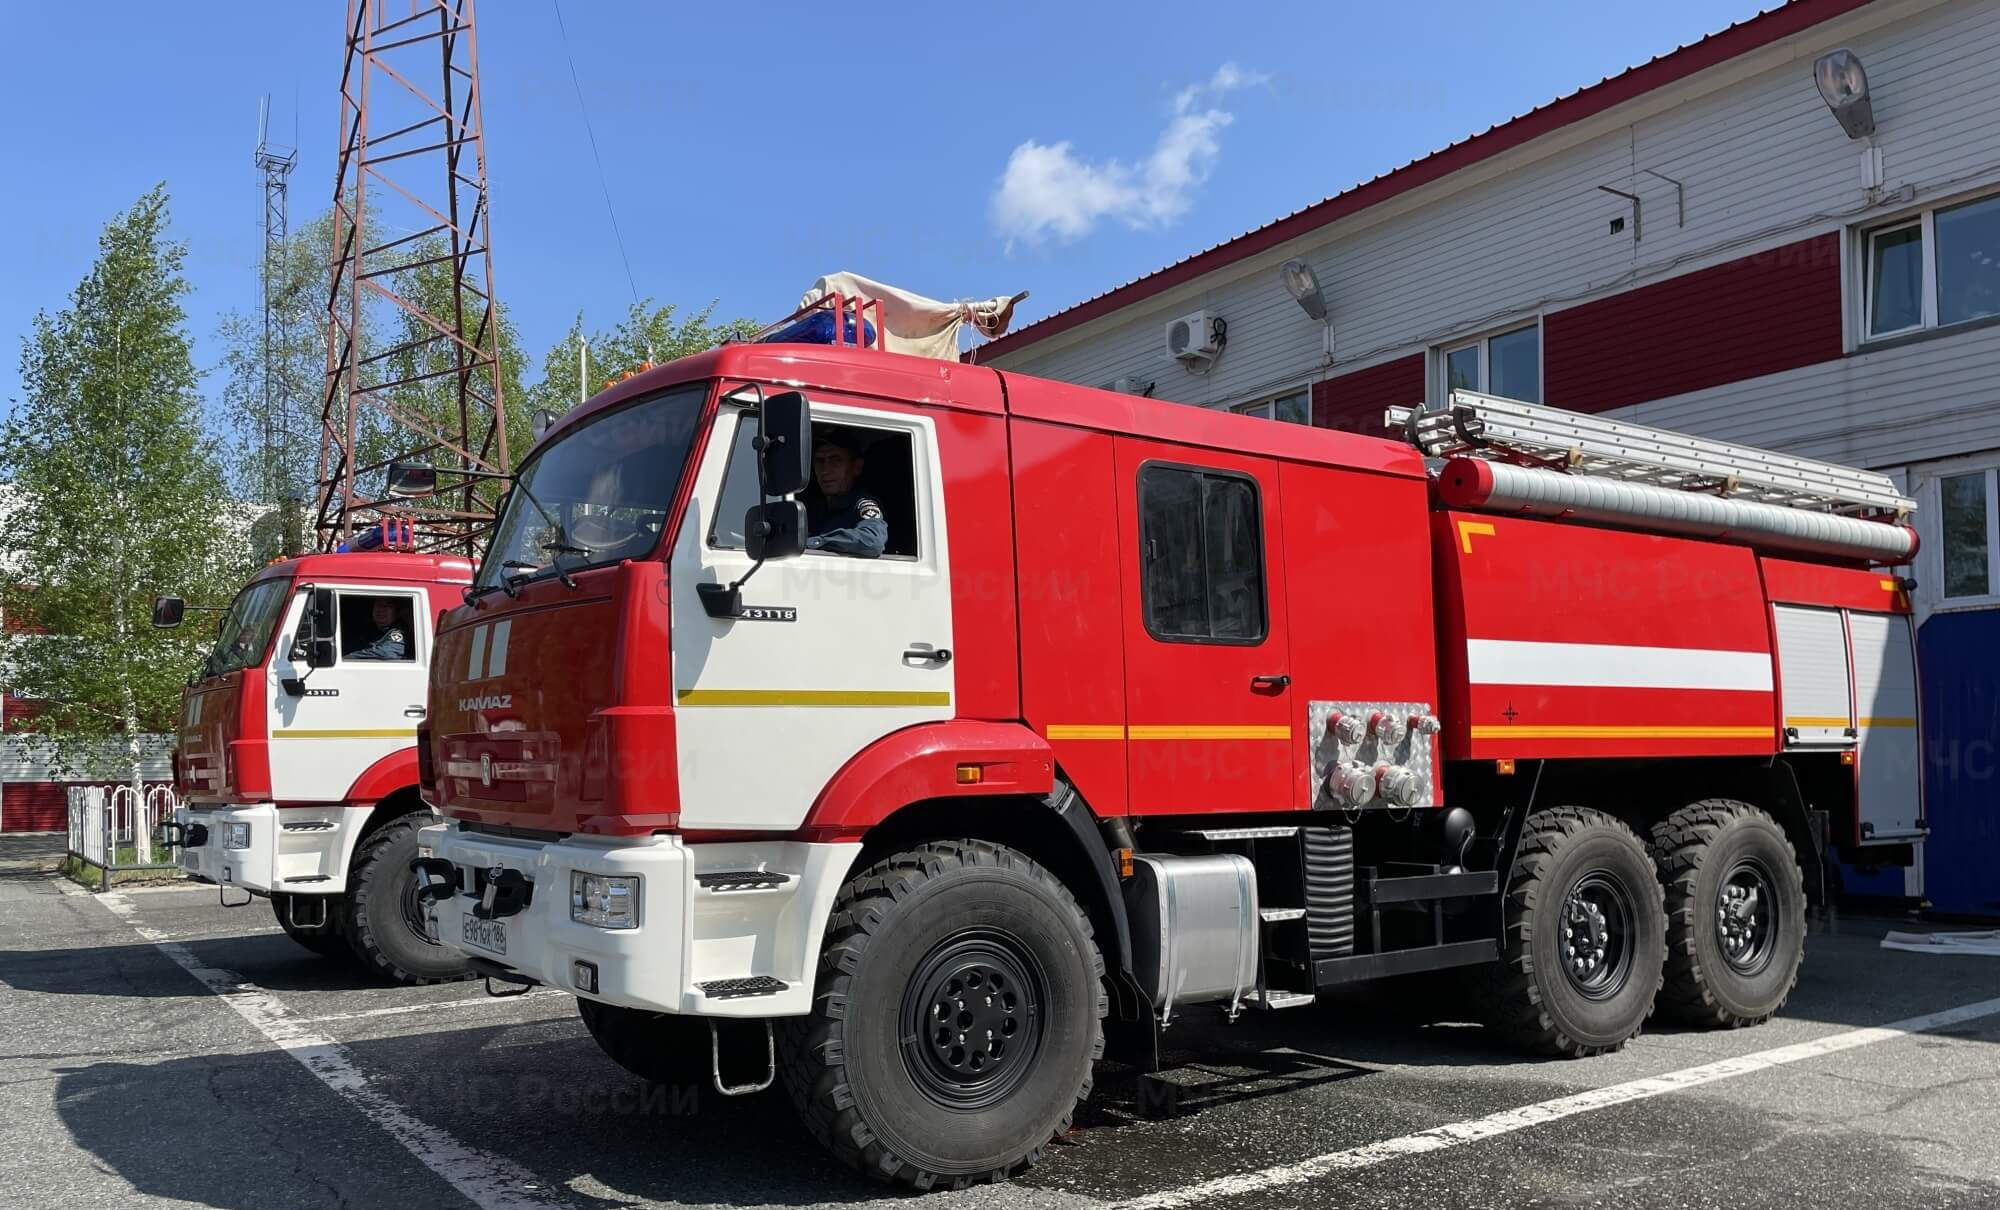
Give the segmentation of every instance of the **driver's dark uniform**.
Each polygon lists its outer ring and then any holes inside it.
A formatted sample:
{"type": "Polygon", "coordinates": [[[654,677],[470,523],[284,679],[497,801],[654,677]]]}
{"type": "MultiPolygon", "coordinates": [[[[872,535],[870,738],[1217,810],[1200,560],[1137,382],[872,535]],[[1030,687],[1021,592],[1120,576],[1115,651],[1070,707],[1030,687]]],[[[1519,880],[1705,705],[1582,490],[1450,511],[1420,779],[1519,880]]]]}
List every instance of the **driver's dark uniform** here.
{"type": "Polygon", "coordinates": [[[859,492],[850,492],[847,496],[829,502],[815,496],[807,500],[809,527],[806,548],[852,556],[872,558],[882,555],[886,547],[888,531],[881,505],[873,498],[859,492]]]}
{"type": "Polygon", "coordinates": [[[347,658],[359,660],[403,660],[409,658],[407,641],[403,629],[392,625],[369,644],[351,653],[347,658]]]}

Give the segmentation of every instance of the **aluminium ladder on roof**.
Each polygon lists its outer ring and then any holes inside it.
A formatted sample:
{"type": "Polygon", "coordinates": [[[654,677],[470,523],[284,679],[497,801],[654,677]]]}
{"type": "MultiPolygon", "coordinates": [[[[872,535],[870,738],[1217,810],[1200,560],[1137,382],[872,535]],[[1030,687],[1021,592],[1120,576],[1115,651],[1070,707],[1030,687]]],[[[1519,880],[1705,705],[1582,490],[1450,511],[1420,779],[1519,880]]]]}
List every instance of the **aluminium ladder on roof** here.
{"type": "Polygon", "coordinates": [[[1915,502],[1900,493],[1887,475],[1743,445],[1697,438],[1683,433],[1465,390],[1453,390],[1443,409],[1389,408],[1384,421],[1401,430],[1425,456],[1498,458],[1564,468],[1573,472],[1787,507],[1847,514],[1893,514],[1899,519],[1915,511],[1915,502]]]}

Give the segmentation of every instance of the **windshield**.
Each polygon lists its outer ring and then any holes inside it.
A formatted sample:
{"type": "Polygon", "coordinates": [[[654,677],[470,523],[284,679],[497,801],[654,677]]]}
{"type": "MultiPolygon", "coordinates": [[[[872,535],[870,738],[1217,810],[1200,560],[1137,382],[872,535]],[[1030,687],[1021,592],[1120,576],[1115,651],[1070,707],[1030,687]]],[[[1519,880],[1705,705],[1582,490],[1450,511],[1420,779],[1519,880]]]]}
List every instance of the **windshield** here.
{"type": "Polygon", "coordinates": [[[696,383],[677,387],[586,422],[539,451],[520,472],[499,519],[476,585],[494,587],[507,579],[554,574],[560,568],[568,571],[646,556],[656,548],[685,465],[708,384],[696,383]]]}
{"type": "Polygon", "coordinates": [[[239,593],[218,626],[217,642],[204,663],[203,675],[217,676],[248,667],[261,659],[288,600],[291,581],[284,579],[272,579],[254,582],[239,593]]]}

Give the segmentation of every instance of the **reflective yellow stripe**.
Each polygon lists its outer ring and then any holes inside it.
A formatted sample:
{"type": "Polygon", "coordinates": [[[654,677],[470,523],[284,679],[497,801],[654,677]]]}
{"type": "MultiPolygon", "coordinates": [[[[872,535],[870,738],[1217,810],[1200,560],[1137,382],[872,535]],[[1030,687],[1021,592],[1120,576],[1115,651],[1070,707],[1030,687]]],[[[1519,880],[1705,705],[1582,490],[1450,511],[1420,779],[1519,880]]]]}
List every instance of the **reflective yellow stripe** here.
{"type": "Polygon", "coordinates": [[[1492,536],[1496,533],[1494,527],[1490,522],[1459,520],[1457,526],[1462,552],[1468,555],[1472,553],[1471,537],[1475,535],[1492,536]]]}
{"type": "Polygon", "coordinates": [[[1786,716],[1785,722],[1788,727],[1815,727],[1844,728],[1850,725],[1847,716],[1786,716]]]}
{"type": "Polygon", "coordinates": [[[1915,728],[1918,720],[1913,717],[1879,716],[1875,717],[1864,717],[1859,720],[1861,726],[1868,727],[1899,728],[1915,728]]]}
{"type": "Polygon", "coordinates": [[[1288,740],[1292,737],[1292,728],[1282,725],[1207,725],[1191,724],[1122,726],[1105,724],[1052,724],[1046,729],[1047,738],[1054,740],[1206,740],[1288,740]]]}
{"type": "Polygon", "coordinates": [[[1495,726],[1472,726],[1471,731],[1473,739],[1555,739],[1562,738],[1585,739],[1681,739],[1704,738],[1771,738],[1774,730],[1768,726],[1624,726],[1499,725],[1495,726]]]}
{"type": "Polygon", "coordinates": [[[682,706],[748,707],[777,707],[788,706],[835,707],[949,706],[951,694],[941,691],[893,691],[682,689],[677,691],[677,703],[682,706]]]}
{"type": "Polygon", "coordinates": [[[417,733],[414,728],[389,728],[385,729],[288,729],[272,731],[273,739],[325,739],[348,738],[413,738],[417,733]]]}

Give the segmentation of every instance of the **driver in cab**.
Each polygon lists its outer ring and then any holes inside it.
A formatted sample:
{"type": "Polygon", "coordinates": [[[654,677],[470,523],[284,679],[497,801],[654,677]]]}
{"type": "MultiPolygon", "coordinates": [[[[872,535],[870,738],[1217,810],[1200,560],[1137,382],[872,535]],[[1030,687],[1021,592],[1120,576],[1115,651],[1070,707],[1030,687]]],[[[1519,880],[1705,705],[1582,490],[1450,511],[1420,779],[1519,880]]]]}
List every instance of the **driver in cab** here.
{"type": "Polygon", "coordinates": [[[809,493],[806,500],[809,526],[806,549],[870,559],[881,555],[886,548],[888,529],[880,503],[857,488],[865,463],[858,435],[836,426],[816,425],[814,433],[813,470],[817,493],[809,493]]]}
{"type": "Polygon", "coordinates": [[[370,620],[376,634],[372,641],[348,653],[345,658],[353,660],[406,660],[410,658],[407,632],[398,622],[398,610],[394,601],[386,598],[378,598],[372,602],[370,620]]]}

